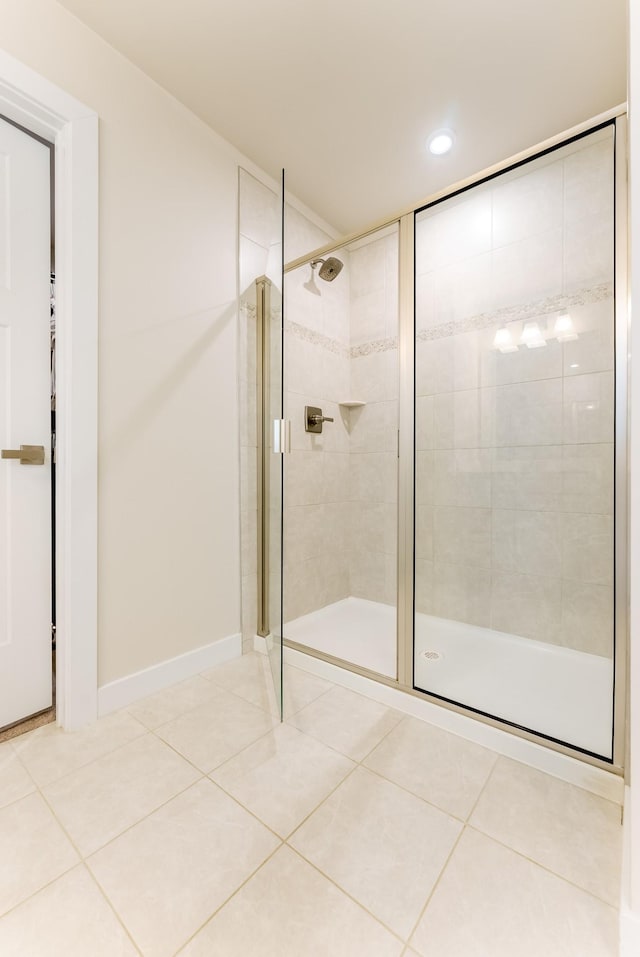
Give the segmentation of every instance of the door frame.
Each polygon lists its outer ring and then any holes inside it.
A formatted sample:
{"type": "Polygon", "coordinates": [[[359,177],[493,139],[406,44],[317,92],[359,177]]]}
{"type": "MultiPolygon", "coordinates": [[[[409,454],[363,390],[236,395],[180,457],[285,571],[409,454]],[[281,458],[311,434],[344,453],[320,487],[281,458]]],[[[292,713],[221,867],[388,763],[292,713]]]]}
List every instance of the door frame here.
{"type": "Polygon", "coordinates": [[[56,701],[58,725],[72,731],[97,718],[97,528],[98,296],[98,117],[95,112],[5,52],[0,50],[0,113],[55,145],[56,341],[57,387],[56,484],[56,701]]]}

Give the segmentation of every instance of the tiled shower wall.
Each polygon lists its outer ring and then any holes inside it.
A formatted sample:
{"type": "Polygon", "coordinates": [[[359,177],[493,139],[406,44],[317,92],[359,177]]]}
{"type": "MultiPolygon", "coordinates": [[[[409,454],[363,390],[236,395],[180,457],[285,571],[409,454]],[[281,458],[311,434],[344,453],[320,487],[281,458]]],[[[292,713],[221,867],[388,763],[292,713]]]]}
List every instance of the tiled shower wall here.
{"type": "Polygon", "coordinates": [[[292,420],[293,454],[287,458],[285,472],[285,621],[351,596],[396,604],[398,356],[397,315],[398,238],[396,232],[337,252],[345,264],[342,272],[330,285],[316,279],[322,296],[314,296],[303,284],[309,280],[310,267],[303,267],[287,277],[287,347],[288,417],[292,420]],[[324,425],[322,436],[304,432],[304,405],[318,406],[335,421],[324,425]],[[339,402],[364,401],[363,407],[350,409],[339,402]]]}
{"type": "Polygon", "coordinates": [[[613,312],[613,154],[610,128],[561,157],[554,155],[418,216],[416,237],[417,283],[416,402],[417,458],[416,609],[424,612],[606,656],[612,655],[613,615],[613,444],[614,433],[613,312]],[[547,341],[545,347],[501,354],[493,346],[496,329],[505,323],[517,343],[525,321],[537,321],[547,341]],[[566,311],[571,315],[579,339],[562,343],[552,336],[555,318],[566,311]]]}
{"type": "Polygon", "coordinates": [[[316,295],[304,287],[311,275],[311,267],[305,266],[287,275],[285,287],[286,416],[292,422],[292,453],[285,462],[284,568],[284,617],[287,621],[347,597],[349,593],[349,560],[351,508],[349,498],[349,434],[338,403],[349,393],[348,331],[349,327],[349,255],[339,251],[345,267],[332,283],[314,278],[321,295],[316,295]],[[305,432],[304,406],[316,406],[335,421],[324,423],[321,435],[305,432]]]}
{"type": "Polygon", "coordinates": [[[366,402],[366,406],[350,411],[350,474],[352,509],[350,575],[350,595],[395,605],[397,600],[397,446],[399,377],[398,358],[398,234],[395,228],[390,234],[366,242],[351,251],[350,330],[350,379],[352,398],[366,402]]]}

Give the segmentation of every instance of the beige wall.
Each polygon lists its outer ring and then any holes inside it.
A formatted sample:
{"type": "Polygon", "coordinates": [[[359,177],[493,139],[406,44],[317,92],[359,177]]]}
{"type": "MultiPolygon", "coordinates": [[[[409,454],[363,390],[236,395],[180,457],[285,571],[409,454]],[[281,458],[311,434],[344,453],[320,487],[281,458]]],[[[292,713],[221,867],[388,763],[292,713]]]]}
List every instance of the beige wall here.
{"type": "Polygon", "coordinates": [[[236,359],[236,192],[238,154],[176,101],[52,0],[0,0],[1,44],[4,49],[96,111],[100,119],[99,516],[99,685],[240,631],[237,372],[236,359]]]}

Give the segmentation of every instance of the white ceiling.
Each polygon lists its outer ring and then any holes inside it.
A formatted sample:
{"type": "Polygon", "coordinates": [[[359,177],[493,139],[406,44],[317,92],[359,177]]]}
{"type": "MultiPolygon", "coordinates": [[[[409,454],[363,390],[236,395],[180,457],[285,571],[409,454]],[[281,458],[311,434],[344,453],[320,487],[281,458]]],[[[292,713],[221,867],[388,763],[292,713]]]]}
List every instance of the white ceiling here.
{"type": "Polygon", "coordinates": [[[285,166],[288,189],[344,234],[414,204],[435,191],[626,100],[626,0],[315,0],[60,0],[64,5],[272,176],[285,166]],[[454,128],[458,139],[450,156],[434,158],[424,151],[427,134],[441,126],[454,128]]]}

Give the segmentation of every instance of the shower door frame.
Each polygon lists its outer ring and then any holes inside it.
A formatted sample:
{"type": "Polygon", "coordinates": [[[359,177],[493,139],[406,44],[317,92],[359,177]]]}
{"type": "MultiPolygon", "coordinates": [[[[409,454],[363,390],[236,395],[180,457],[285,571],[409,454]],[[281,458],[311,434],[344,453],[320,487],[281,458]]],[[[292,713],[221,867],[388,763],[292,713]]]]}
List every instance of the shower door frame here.
{"type": "Polygon", "coordinates": [[[325,245],[284,265],[285,274],[391,225],[399,224],[399,421],[397,534],[398,538],[397,637],[397,679],[393,679],[284,638],[284,645],[406,693],[581,762],[623,776],[626,772],[628,673],[628,327],[630,317],[628,275],[628,173],[627,104],[621,105],[433,194],[400,214],[325,245]],[[614,502],[614,625],[613,758],[608,760],[413,687],[414,621],[415,399],[415,215],[418,210],[443,200],[603,126],[608,123],[614,125],[614,188],[615,192],[614,253],[615,401],[614,439],[615,445],[614,502]]]}

